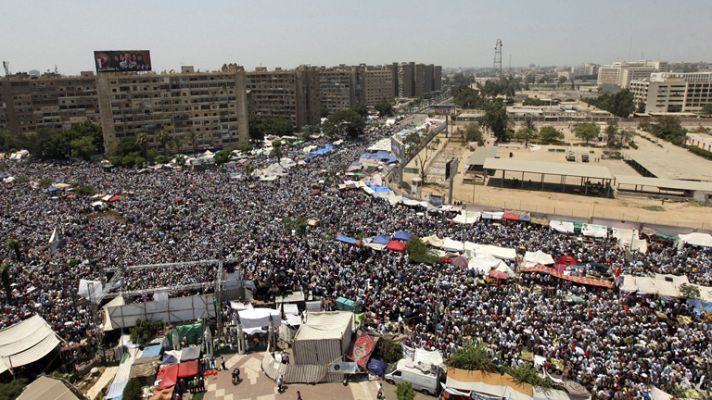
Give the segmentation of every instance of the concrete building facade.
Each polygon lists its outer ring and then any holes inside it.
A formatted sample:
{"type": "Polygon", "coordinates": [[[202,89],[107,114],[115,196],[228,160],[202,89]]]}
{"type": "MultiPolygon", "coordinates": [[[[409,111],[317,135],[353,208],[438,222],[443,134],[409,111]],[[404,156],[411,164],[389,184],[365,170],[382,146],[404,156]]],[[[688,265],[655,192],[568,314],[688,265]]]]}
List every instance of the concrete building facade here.
{"type": "Polygon", "coordinates": [[[438,92],[442,90],[442,66],[436,65],[433,68],[433,91],[438,92]]]}
{"type": "Polygon", "coordinates": [[[159,133],[168,126],[171,134],[169,146],[179,151],[234,146],[249,139],[245,85],[245,71],[240,67],[224,72],[165,74],[99,74],[96,80],[98,100],[105,147],[110,153],[120,140],[137,138],[139,134],[146,134],[150,147],[160,148],[159,133]]]}
{"type": "Polygon", "coordinates": [[[712,72],[698,72],[696,73],[653,73],[648,80],[639,80],[631,82],[631,87],[635,97],[636,101],[644,101],[646,112],[651,113],[678,113],[685,112],[700,113],[706,105],[712,103],[712,72]]]}
{"type": "Polygon", "coordinates": [[[259,67],[254,71],[247,72],[248,108],[250,115],[256,118],[282,118],[291,122],[296,130],[305,125],[318,123],[321,116],[321,107],[319,70],[313,67],[302,66],[293,70],[285,70],[278,68],[271,71],[263,67],[259,67]]]}
{"type": "Polygon", "coordinates": [[[427,79],[427,70],[425,65],[420,63],[415,65],[414,69],[413,96],[417,97],[421,97],[429,93],[428,87],[429,85],[429,81],[432,80],[432,73],[430,79],[427,79]]]}
{"type": "Polygon", "coordinates": [[[73,124],[87,121],[99,123],[99,111],[97,99],[95,78],[92,72],[85,72],[78,76],[63,76],[52,74],[35,77],[23,74],[10,76],[0,80],[0,129],[6,129],[15,133],[23,133],[32,132],[42,129],[57,130],[67,128],[73,124]]]}
{"type": "Polygon", "coordinates": [[[364,78],[365,70],[364,66],[349,66],[341,65],[337,67],[328,68],[322,67],[319,72],[320,86],[321,111],[324,116],[340,110],[348,109],[365,104],[364,78]]]}
{"type": "Polygon", "coordinates": [[[367,66],[364,71],[365,103],[368,107],[372,107],[381,102],[386,101],[391,101],[396,97],[397,87],[397,75],[391,65],[386,66],[367,66]]]}
{"type": "Polygon", "coordinates": [[[649,77],[651,73],[663,71],[667,66],[666,62],[654,61],[640,61],[636,62],[618,62],[608,65],[599,66],[597,84],[599,87],[610,86],[616,86],[620,88],[627,89],[631,81],[636,80],[644,79],[649,77]]]}
{"type": "Polygon", "coordinates": [[[415,95],[414,79],[415,75],[415,65],[414,61],[409,63],[400,63],[398,71],[398,97],[414,97],[415,95]]]}

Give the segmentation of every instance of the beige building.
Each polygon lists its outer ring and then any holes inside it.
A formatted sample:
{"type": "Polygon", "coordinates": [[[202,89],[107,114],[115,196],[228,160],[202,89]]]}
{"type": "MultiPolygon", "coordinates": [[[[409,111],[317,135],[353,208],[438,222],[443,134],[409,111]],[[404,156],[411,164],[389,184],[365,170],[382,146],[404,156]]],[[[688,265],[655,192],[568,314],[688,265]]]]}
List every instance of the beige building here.
{"type": "Polygon", "coordinates": [[[427,77],[427,72],[426,65],[422,64],[416,64],[414,70],[414,80],[413,85],[414,91],[413,95],[416,97],[421,97],[429,93],[429,83],[432,79],[432,72],[429,80],[427,77]]]}
{"type": "Polygon", "coordinates": [[[271,71],[263,67],[259,67],[247,73],[248,107],[250,115],[257,118],[282,118],[291,122],[296,130],[307,124],[319,124],[321,116],[321,107],[319,69],[312,67],[302,66],[292,70],[285,70],[278,68],[271,71]]]}
{"type": "Polygon", "coordinates": [[[628,88],[631,81],[644,79],[649,77],[651,73],[663,71],[667,67],[667,63],[658,61],[640,61],[636,62],[618,62],[608,65],[599,66],[597,84],[599,87],[608,86],[616,86],[624,89],[628,88]]]}
{"type": "Polygon", "coordinates": [[[399,65],[398,76],[398,97],[414,97],[415,95],[414,77],[415,71],[415,65],[414,61],[409,63],[402,63],[399,65]]]}
{"type": "Polygon", "coordinates": [[[700,113],[706,104],[712,103],[712,72],[698,72],[694,73],[653,73],[648,80],[633,81],[631,85],[636,101],[644,101],[647,113],[679,113],[683,112],[700,113]]]}
{"type": "Polygon", "coordinates": [[[442,67],[438,65],[435,65],[433,69],[433,91],[438,92],[442,90],[442,67]]]}
{"type": "Polygon", "coordinates": [[[319,70],[321,112],[324,116],[340,110],[348,109],[365,104],[364,81],[364,66],[351,66],[339,65],[341,66],[329,68],[323,67],[319,70]]]}
{"type": "Polygon", "coordinates": [[[225,72],[212,72],[196,73],[188,66],[186,73],[162,74],[124,74],[102,73],[96,78],[102,129],[106,149],[110,152],[120,140],[134,139],[140,134],[146,134],[150,147],[161,148],[158,135],[166,126],[171,130],[170,147],[179,151],[235,146],[240,142],[247,142],[249,138],[245,90],[245,71],[241,66],[225,72]]]}
{"type": "Polygon", "coordinates": [[[385,66],[369,66],[365,67],[364,85],[365,103],[368,107],[372,107],[381,102],[386,101],[391,101],[397,96],[397,74],[391,65],[385,66]]]}
{"type": "Polygon", "coordinates": [[[84,72],[79,76],[62,76],[54,74],[49,74],[36,77],[23,74],[14,75],[0,80],[0,129],[5,129],[17,133],[33,132],[40,129],[46,129],[57,130],[67,128],[73,124],[88,121],[97,123],[99,119],[99,112],[96,94],[96,85],[95,78],[92,72],[84,72]]]}

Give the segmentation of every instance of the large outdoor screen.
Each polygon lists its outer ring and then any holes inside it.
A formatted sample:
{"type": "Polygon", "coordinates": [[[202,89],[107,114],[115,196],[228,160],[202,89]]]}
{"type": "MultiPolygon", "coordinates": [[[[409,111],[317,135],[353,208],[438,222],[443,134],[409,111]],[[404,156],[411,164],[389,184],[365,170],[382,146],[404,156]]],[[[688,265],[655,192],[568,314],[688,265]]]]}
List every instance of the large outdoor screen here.
{"type": "Polygon", "coordinates": [[[116,51],[95,51],[94,56],[97,72],[119,72],[142,71],[151,71],[150,51],[146,50],[118,50],[116,51]]]}

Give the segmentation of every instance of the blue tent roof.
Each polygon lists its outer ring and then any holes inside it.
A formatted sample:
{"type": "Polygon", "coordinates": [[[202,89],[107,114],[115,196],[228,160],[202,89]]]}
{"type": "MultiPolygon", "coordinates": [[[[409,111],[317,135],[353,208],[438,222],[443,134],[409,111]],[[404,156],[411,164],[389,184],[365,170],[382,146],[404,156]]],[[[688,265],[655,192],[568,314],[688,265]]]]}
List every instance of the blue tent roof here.
{"type": "Polygon", "coordinates": [[[393,239],[403,241],[407,241],[411,238],[411,234],[409,232],[405,231],[398,231],[394,233],[393,238],[393,239]]]}
{"type": "Polygon", "coordinates": [[[176,364],[178,363],[178,359],[174,356],[169,354],[164,354],[162,360],[161,364],[176,364]]]}
{"type": "Polygon", "coordinates": [[[372,243],[386,245],[390,242],[390,238],[387,236],[383,235],[379,235],[377,236],[376,236],[372,239],[372,243]]]}
{"type": "Polygon", "coordinates": [[[367,367],[367,369],[372,372],[378,376],[383,377],[385,374],[387,368],[387,364],[380,360],[373,358],[368,362],[367,367]]]}
{"type": "Polygon", "coordinates": [[[360,155],[360,159],[379,161],[383,162],[387,164],[394,163],[398,161],[396,157],[391,152],[380,150],[382,151],[368,152],[363,153],[360,155]]]}
{"type": "Polygon", "coordinates": [[[320,147],[315,150],[311,152],[305,157],[305,161],[310,161],[310,160],[319,156],[327,154],[333,151],[336,148],[331,144],[325,144],[324,146],[320,147]]]}
{"type": "Polygon", "coordinates": [[[336,240],[342,242],[355,245],[359,242],[354,238],[346,236],[340,233],[339,233],[336,238],[336,240]]]}
{"type": "Polygon", "coordinates": [[[161,350],[162,346],[160,344],[156,345],[145,347],[140,358],[153,357],[160,355],[161,350]]]}
{"type": "Polygon", "coordinates": [[[48,191],[46,192],[53,193],[55,192],[59,189],[55,188],[57,187],[51,186],[45,190],[48,191]]]}
{"type": "Polygon", "coordinates": [[[393,191],[389,188],[385,186],[369,185],[369,187],[373,190],[378,193],[385,193],[393,191]]]}

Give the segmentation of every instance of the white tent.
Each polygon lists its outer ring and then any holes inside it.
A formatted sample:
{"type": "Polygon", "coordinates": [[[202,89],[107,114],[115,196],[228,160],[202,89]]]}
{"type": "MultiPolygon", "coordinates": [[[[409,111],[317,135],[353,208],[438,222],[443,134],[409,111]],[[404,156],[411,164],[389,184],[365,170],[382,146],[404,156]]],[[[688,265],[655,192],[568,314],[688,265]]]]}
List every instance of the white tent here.
{"type": "Polygon", "coordinates": [[[90,280],[80,279],[78,290],[78,295],[95,303],[100,303],[103,296],[103,286],[101,281],[90,280]]]}
{"type": "Polygon", "coordinates": [[[386,151],[390,152],[391,150],[391,142],[390,138],[385,138],[380,140],[379,140],[366,149],[369,151],[386,151]]]}
{"type": "MultiPolygon", "coordinates": [[[[470,259],[468,265],[468,269],[474,270],[479,273],[484,275],[490,272],[491,270],[496,269],[505,263],[501,260],[491,255],[484,254],[482,255],[478,255],[470,259]]],[[[504,266],[506,267],[506,263],[504,266]]]]}
{"type": "Polygon", "coordinates": [[[684,297],[679,287],[684,284],[690,285],[687,276],[666,275],[662,274],[656,274],[652,277],[644,277],[629,275],[623,275],[623,284],[620,289],[625,292],[638,292],[642,294],[652,294],[665,297],[673,297],[677,298],[684,297]]]}
{"type": "Polygon", "coordinates": [[[551,220],[549,225],[551,229],[561,233],[573,234],[575,230],[574,223],[569,221],[565,221],[551,220]]]}
{"type": "Polygon", "coordinates": [[[508,260],[512,260],[516,259],[516,250],[513,248],[509,248],[492,245],[474,244],[474,246],[469,245],[472,242],[467,242],[467,249],[474,252],[477,255],[490,255],[500,259],[508,260]]]}
{"type": "Polygon", "coordinates": [[[679,239],[679,246],[681,247],[685,244],[701,247],[712,247],[712,235],[705,233],[697,232],[693,232],[688,234],[682,234],[678,235],[679,239]]]}
{"type": "Polygon", "coordinates": [[[473,224],[479,221],[481,216],[481,212],[464,210],[454,218],[452,220],[453,222],[461,224],[473,224]]]}
{"type": "Polygon", "coordinates": [[[342,358],[347,351],[351,343],[352,332],[353,312],[310,312],[305,314],[304,321],[295,335],[293,349],[295,364],[300,365],[327,365],[342,358]]]}
{"type": "Polygon", "coordinates": [[[612,227],[612,236],[617,239],[621,248],[628,248],[633,251],[638,251],[643,254],[647,253],[647,241],[644,239],[640,239],[639,236],[638,230],[634,229],[620,228],[612,227]]]}
{"type": "Polygon", "coordinates": [[[39,360],[56,348],[60,343],[60,339],[45,320],[40,316],[36,314],[35,315],[14,325],[4,329],[0,330],[0,374],[8,370],[29,364],[39,360]]]}
{"type": "Polygon", "coordinates": [[[556,263],[552,256],[540,250],[535,252],[531,252],[527,251],[524,256],[523,262],[525,267],[530,267],[538,265],[550,265],[556,263]]]}
{"type": "Polygon", "coordinates": [[[435,235],[431,235],[431,236],[424,237],[421,239],[423,243],[435,247],[443,247],[443,240],[439,238],[439,237],[435,235]]]}
{"type": "Polygon", "coordinates": [[[504,212],[483,211],[481,214],[482,219],[501,220],[502,220],[504,213],[504,212]]]}
{"type": "Polygon", "coordinates": [[[440,246],[444,249],[449,249],[454,250],[459,252],[463,252],[465,249],[465,243],[461,241],[454,240],[448,237],[447,237],[442,240],[442,246],[440,246]]]}
{"type": "Polygon", "coordinates": [[[268,308],[252,308],[254,309],[249,309],[238,311],[238,313],[243,331],[249,334],[258,331],[262,331],[262,328],[270,326],[270,317],[274,328],[278,328],[281,323],[281,316],[279,311],[268,308]]]}
{"type": "Polygon", "coordinates": [[[586,236],[598,238],[607,238],[607,227],[602,225],[590,224],[583,224],[581,229],[582,235],[586,236]]]}

